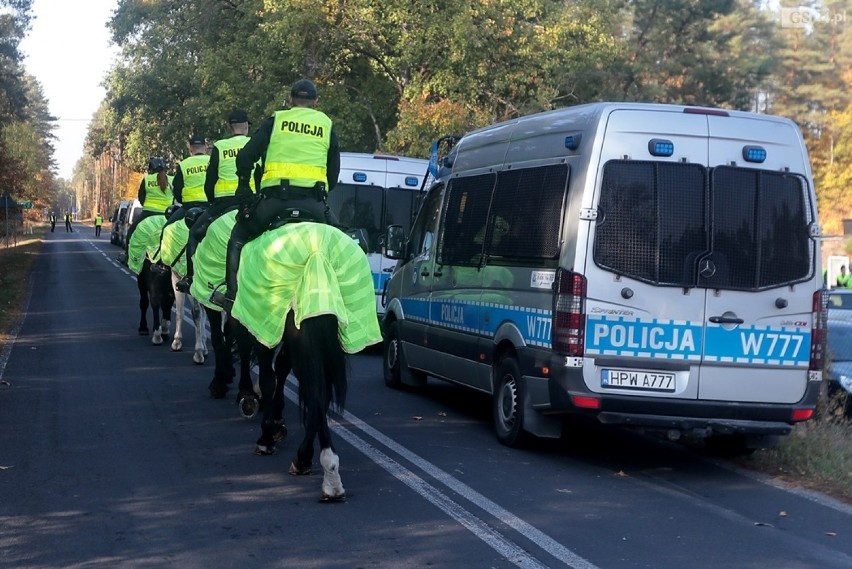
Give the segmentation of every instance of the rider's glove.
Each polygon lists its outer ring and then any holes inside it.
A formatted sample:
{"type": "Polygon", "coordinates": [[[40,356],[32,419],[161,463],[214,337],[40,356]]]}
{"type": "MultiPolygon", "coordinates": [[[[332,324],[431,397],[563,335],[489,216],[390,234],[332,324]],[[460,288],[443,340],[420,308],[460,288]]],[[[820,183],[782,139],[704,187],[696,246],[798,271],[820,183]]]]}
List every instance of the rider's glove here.
{"type": "Polygon", "coordinates": [[[244,178],[239,178],[238,185],[236,190],[235,195],[241,202],[245,202],[251,199],[254,195],[250,187],[249,180],[244,178]]]}

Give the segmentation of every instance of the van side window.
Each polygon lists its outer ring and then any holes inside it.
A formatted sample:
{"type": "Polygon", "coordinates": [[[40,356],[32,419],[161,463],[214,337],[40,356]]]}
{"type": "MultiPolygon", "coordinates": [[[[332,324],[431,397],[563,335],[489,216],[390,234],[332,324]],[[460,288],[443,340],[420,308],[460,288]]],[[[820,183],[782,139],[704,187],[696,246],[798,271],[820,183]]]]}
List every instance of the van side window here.
{"type": "Polygon", "coordinates": [[[697,260],[709,250],[709,236],[706,230],[707,194],[706,169],[698,164],[611,160],[604,167],[594,249],[594,260],[597,265],[616,273],[654,284],[688,287],[696,286],[697,260]]]}
{"type": "Polygon", "coordinates": [[[486,254],[491,258],[496,257],[522,259],[552,259],[558,257],[560,232],[569,172],[567,164],[555,164],[541,167],[501,171],[498,175],[489,217],[486,254]]]}
{"type": "Polygon", "coordinates": [[[713,260],[717,265],[726,264],[727,271],[720,271],[701,285],[740,290],[762,289],[803,280],[812,277],[816,244],[810,237],[809,225],[813,218],[807,196],[807,183],[802,176],[781,172],[721,166],[712,169],[710,174],[712,203],[713,260]]]}
{"type": "Polygon", "coordinates": [[[438,260],[440,264],[476,266],[480,264],[487,230],[486,223],[496,177],[494,173],[452,179],[448,185],[447,194],[447,204],[444,216],[442,243],[438,260]]]}
{"type": "Polygon", "coordinates": [[[435,242],[437,223],[440,213],[441,200],[444,192],[444,184],[438,184],[429,191],[414,221],[409,238],[409,258],[430,256],[433,250],[435,242]]]}
{"type": "Polygon", "coordinates": [[[368,251],[373,252],[379,252],[379,236],[388,223],[383,224],[382,215],[384,195],[383,188],[376,186],[361,186],[354,184],[339,183],[328,195],[328,205],[338,218],[341,225],[352,228],[362,228],[367,231],[368,243],[368,251]]]}

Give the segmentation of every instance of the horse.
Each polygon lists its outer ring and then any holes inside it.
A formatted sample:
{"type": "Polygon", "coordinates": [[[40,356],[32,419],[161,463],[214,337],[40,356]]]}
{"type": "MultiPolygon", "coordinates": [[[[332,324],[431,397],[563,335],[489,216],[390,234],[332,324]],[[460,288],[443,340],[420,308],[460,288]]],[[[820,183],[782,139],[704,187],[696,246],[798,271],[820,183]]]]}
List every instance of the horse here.
{"type": "Polygon", "coordinates": [[[346,497],[339,471],[339,458],[333,446],[328,420],[329,410],[343,412],[348,386],[347,353],[354,353],[382,340],[376,316],[373,283],[368,260],[362,248],[347,234],[333,226],[302,220],[269,230],[243,247],[238,278],[238,288],[231,315],[243,324],[255,340],[261,395],[261,432],[253,451],[261,456],[275,453],[276,425],[272,400],[274,391],[283,381],[282,376],[291,370],[298,381],[299,407],[304,436],[289,467],[289,473],[296,476],[311,474],[315,439],[319,438],[320,462],[324,472],[320,500],[327,502],[345,501],[346,497]]]}
{"type": "MultiPolygon", "coordinates": [[[[213,378],[208,386],[211,398],[220,399],[226,396],[235,375],[234,364],[239,363],[240,374],[237,404],[242,415],[250,419],[258,412],[259,400],[251,374],[253,353],[251,336],[236,320],[227,317],[222,308],[210,301],[210,294],[225,281],[225,259],[228,240],[235,222],[236,210],[232,209],[211,221],[203,238],[197,245],[193,258],[194,274],[189,294],[201,304],[209,322],[215,364],[213,378]]],[[[283,422],[283,385],[280,391],[280,409],[275,415],[283,422]]],[[[186,218],[189,223],[198,217],[189,211],[186,218]]],[[[276,390],[275,399],[279,401],[279,394],[276,390]]]]}
{"type": "Polygon", "coordinates": [[[152,215],[141,220],[132,235],[128,250],[128,267],[137,277],[137,284],[140,296],[139,305],[141,314],[138,330],[139,335],[149,335],[147,316],[148,307],[152,309],[152,321],[153,327],[152,344],[159,345],[169,338],[171,312],[175,299],[168,272],[155,271],[153,267],[157,264],[157,253],[159,249],[160,233],[166,221],[164,215],[152,215]]]}
{"type": "Polygon", "coordinates": [[[206,343],[206,317],[205,312],[195,298],[178,290],[176,284],[186,273],[186,248],[189,231],[182,218],[165,225],[162,231],[160,243],[159,259],[163,265],[171,268],[171,276],[170,280],[175,300],[176,319],[175,324],[175,333],[170,347],[171,351],[181,351],[183,338],[182,329],[184,309],[185,303],[189,306],[192,319],[195,329],[195,342],[193,354],[193,362],[197,365],[204,364],[208,351],[206,343]]]}

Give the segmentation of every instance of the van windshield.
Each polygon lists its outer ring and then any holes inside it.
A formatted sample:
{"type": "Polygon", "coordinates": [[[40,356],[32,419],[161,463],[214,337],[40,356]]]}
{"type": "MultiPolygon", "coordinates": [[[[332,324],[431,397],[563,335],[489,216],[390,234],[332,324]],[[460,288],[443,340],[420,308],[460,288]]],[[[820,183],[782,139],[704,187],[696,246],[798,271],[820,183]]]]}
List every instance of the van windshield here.
{"type": "Polygon", "coordinates": [[[656,285],[741,290],[759,290],[803,281],[813,277],[816,243],[810,236],[810,226],[814,219],[804,177],[794,174],[727,166],[708,168],[696,164],[614,160],[604,166],[593,259],[600,268],[656,285]]]}

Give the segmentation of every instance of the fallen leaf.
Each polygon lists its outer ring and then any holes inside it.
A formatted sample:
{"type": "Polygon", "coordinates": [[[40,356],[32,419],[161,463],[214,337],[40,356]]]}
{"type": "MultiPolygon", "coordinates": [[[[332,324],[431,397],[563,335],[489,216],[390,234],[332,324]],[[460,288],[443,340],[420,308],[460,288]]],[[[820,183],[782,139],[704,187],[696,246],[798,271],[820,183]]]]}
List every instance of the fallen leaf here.
{"type": "Polygon", "coordinates": [[[7,470],[12,468],[12,466],[0,466],[0,470],[7,470]]]}
{"type": "Polygon", "coordinates": [[[416,421],[420,421],[424,418],[421,416],[413,416],[412,419],[416,421]]]}
{"type": "Polygon", "coordinates": [[[628,477],[628,475],[622,470],[621,470],[616,473],[616,476],[623,477],[628,477]]]}
{"type": "Polygon", "coordinates": [[[780,517],[785,517],[787,516],[787,512],[786,511],[783,511],[779,512],[779,514],[780,517]]]}
{"type": "Polygon", "coordinates": [[[438,416],[445,417],[447,416],[447,413],[442,411],[440,412],[438,412],[438,416]]]}
{"type": "Polygon", "coordinates": [[[768,523],[762,522],[754,522],[754,526],[765,527],[774,527],[773,525],[768,523]]]}
{"type": "Polygon", "coordinates": [[[825,534],[826,536],[835,537],[838,535],[836,532],[832,532],[830,530],[829,532],[825,532],[825,534]]]}

